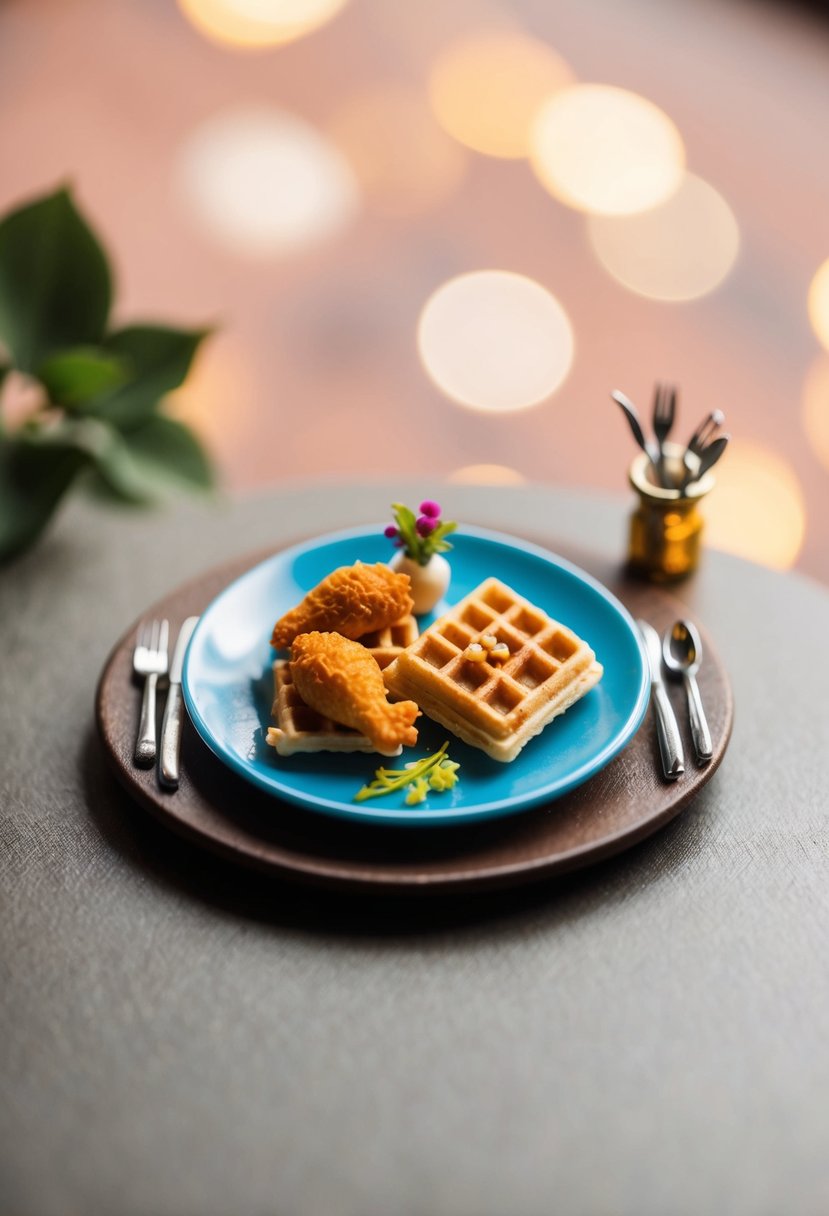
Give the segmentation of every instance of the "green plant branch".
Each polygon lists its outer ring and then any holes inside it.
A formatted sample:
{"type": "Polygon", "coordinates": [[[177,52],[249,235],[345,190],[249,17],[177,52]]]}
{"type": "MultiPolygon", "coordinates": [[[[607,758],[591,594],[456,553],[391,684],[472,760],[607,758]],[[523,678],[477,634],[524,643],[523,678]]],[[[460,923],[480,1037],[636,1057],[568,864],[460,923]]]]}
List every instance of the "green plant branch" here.
{"type": "Polygon", "coordinates": [[[208,489],[215,483],[211,464],[198,439],[186,426],[163,413],[164,397],[183,383],[208,329],[186,330],[152,323],[108,329],[112,297],[112,274],[107,254],[65,186],[51,194],[25,204],[0,219],[0,384],[12,370],[33,378],[43,389],[43,400],[26,420],[13,427],[0,411],[0,562],[36,541],[62,498],[84,471],[92,471],[117,498],[141,504],[180,489],[208,489]]]}

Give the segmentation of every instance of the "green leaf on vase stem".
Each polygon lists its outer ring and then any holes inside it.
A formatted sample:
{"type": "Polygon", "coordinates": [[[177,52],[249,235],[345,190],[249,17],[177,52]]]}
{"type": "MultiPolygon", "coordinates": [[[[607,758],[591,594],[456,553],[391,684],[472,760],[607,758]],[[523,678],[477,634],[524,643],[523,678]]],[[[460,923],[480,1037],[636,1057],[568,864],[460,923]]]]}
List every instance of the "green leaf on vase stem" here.
{"type": "Polygon", "coordinates": [[[122,384],[84,404],[84,412],[106,419],[121,430],[126,431],[144,423],[154,414],[161,399],[168,393],[181,386],[189,371],[196,351],[210,330],[181,330],[166,326],[142,325],[128,327],[110,334],[105,340],[104,351],[123,363],[127,370],[127,378],[122,384]]]}
{"type": "Polygon", "coordinates": [[[445,537],[457,529],[457,523],[454,521],[447,521],[441,523],[429,536],[427,543],[432,551],[440,553],[448,551],[453,548],[452,544],[445,540],[445,537]]]}
{"type": "Polygon", "coordinates": [[[393,503],[392,506],[401,537],[404,543],[405,552],[416,561],[420,550],[420,540],[416,528],[416,517],[413,511],[403,503],[393,503]]]}
{"type": "Polygon", "coordinates": [[[38,368],[37,377],[46,389],[52,404],[69,409],[82,409],[85,403],[124,382],[127,377],[127,371],[123,360],[102,350],[88,347],[60,352],[51,356],[38,368]]]}
{"type": "Polygon", "coordinates": [[[66,188],[22,206],[0,221],[0,337],[17,369],[33,374],[52,352],[70,347],[99,344],[104,336],[111,303],[112,287],[109,265],[103,249],[75,205],[66,188]]]}

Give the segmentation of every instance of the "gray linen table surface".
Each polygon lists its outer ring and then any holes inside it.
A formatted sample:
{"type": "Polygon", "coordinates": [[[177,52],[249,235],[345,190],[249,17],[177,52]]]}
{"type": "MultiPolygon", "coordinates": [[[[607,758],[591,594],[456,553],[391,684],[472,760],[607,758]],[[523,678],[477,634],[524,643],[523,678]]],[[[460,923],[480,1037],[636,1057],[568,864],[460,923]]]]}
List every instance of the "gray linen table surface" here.
{"type": "MultiPolygon", "coordinates": [[[[0,1211],[21,1216],[320,1214],[326,1216],[536,1216],[548,1212],[602,1214],[825,1214],[829,1208],[829,888],[824,761],[829,734],[828,591],[714,552],[679,594],[713,637],[731,675],[736,705],[735,731],[723,766],[688,809],[647,842],[590,869],[536,886],[436,901],[333,896],[249,872],[179,839],[134,804],[113,777],[94,730],[93,702],[97,677],[114,642],[152,600],[225,558],[333,528],[382,519],[392,498],[434,496],[436,486],[305,487],[217,505],[185,505],[163,514],[117,516],[81,503],[70,508],[42,546],[0,575],[2,848],[2,1097],[0,1211]]],[[[448,488],[439,495],[449,516],[581,548],[600,577],[623,553],[627,502],[538,487],[448,488]]]]}

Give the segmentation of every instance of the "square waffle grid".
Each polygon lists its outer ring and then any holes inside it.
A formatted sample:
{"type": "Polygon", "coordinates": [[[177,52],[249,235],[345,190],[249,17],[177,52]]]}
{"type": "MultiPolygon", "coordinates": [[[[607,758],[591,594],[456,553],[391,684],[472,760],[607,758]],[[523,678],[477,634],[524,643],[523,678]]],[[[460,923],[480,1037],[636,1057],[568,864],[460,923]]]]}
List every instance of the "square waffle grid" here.
{"type": "Polygon", "coordinates": [[[409,615],[382,629],[361,636],[358,641],[372,652],[381,669],[385,669],[401,652],[415,641],[419,634],[417,622],[413,615],[409,615]]]}
{"type": "Polygon", "coordinates": [[[272,714],[278,725],[267,730],[266,740],[280,755],[287,756],[299,753],[312,753],[321,751],[340,752],[372,752],[376,750],[370,739],[354,729],[335,722],[308,706],[300,696],[292,680],[289,661],[278,660],[273,664],[275,695],[272,714]]]}
{"type": "MultiPolygon", "coordinates": [[[[275,697],[271,713],[277,724],[267,730],[266,741],[282,756],[323,751],[346,752],[376,752],[375,746],[367,737],[354,729],[335,722],[308,706],[300,696],[292,680],[289,661],[277,659],[273,665],[275,697]]],[[[370,650],[381,669],[385,669],[418,635],[418,627],[414,616],[410,615],[380,630],[365,635],[358,641],[370,650]]],[[[401,754],[403,748],[398,748],[395,754],[401,754]]]]}
{"type": "Polygon", "coordinates": [[[425,631],[386,672],[387,685],[395,695],[414,698],[426,712],[476,746],[481,746],[497,759],[510,759],[554,714],[562,712],[597,681],[603,672],[589,646],[570,630],[493,577],[483,583],[425,631]],[[463,655],[468,645],[488,633],[507,646],[511,656],[501,663],[471,661],[463,655]]]}

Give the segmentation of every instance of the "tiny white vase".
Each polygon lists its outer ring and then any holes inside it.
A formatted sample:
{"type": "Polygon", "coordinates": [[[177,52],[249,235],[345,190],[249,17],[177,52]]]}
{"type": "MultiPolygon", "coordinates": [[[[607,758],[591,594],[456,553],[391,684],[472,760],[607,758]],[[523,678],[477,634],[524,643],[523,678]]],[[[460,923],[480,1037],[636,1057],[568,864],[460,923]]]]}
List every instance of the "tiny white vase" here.
{"type": "Polygon", "coordinates": [[[409,557],[401,550],[393,556],[388,565],[397,572],[407,574],[410,579],[412,597],[414,601],[414,613],[418,615],[430,612],[445,594],[449,586],[451,577],[451,568],[449,562],[440,554],[434,554],[424,566],[409,557]]]}

